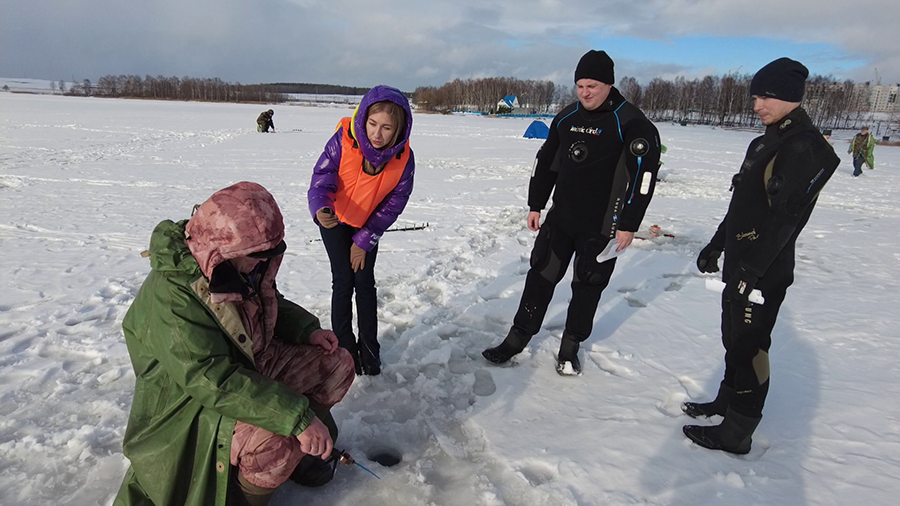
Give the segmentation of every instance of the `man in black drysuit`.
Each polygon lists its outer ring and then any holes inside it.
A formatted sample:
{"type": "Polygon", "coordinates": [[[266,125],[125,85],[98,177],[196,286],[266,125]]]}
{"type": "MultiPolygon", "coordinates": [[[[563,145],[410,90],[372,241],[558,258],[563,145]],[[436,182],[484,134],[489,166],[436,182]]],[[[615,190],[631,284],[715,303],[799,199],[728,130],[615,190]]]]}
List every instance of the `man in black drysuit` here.
{"type": "Polygon", "coordinates": [[[762,417],[762,410],[769,387],[769,351],[772,331],[787,289],[793,282],[795,243],[814,207],[819,193],[839,164],[839,158],[800,105],[809,71],[800,62],[781,57],[765,66],[751,80],[750,91],[756,112],[766,127],[765,134],[751,141],[739,173],[732,180],[733,193],[727,213],[709,244],[700,252],[697,262],[700,272],[718,272],[718,257],[724,250],[723,280],[727,283],[722,296],[722,339],[725,349],[725,373],[715,400],[707,403],[685,402],[681,408],[691,417],[722,415],[725,419],[717,426],[684,426],[686,436],[703,447],[739,454],[749,453],[753,434],[762,417]],[[764,304],[749,302],[748,296],[755,288],[762,292],[764,304]]]}
{"type": "Polygon", "coordinates": [[[579,100],[563,109],[553,120],[548,137],[537,154],[529,188],[527,224],[532,231],[539,231],[531,255],[531,264],[518,310],[508,334],[502,343],[483,352],[483,356],[490,362],[500,364],[521,352],[541,326],[556,285],[563,277],[574,253],[575,258],[571,301],[557,359],[557,371],[561,374],[581,374],[581,365],[577,355],[580,344],[590,336],[595,313],[603,290],[608,284],[615,265],[615,258],[598,263],[597,257],[612,239],[617,243],[614,247],[620,251],[628,247],[640,225],[654,190],[660,155],[660,141],[657,129],[637,107],[626,101],[614,86],[614,63],[605,52],[591,50],[581,58],[574,74],[579,100]],[[549,200],[552,191],[553,203],[544,223],[540,225],[540,213],[549,200]]]}

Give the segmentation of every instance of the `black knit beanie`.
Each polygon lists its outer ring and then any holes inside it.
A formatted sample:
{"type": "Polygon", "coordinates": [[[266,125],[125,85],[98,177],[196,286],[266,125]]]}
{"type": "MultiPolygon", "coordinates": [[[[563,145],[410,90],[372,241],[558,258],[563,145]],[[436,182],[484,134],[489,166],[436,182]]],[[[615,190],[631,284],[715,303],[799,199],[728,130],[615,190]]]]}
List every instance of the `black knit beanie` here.
{"type": "Polygon", "coordinates": [[[605,51],[591,50],[582,56],[576,68],[574,77],[576,84],[578,80],[586,78],[596,80],[611,85],[615,83],[614,74],[614,64],[612,60],[605,51]]]}
{"type": "Polygon", "coordinates": [[[769,63],[760,69],[752,79],[749,90],[751,96],[768,97],[790,102],[801,102],[804,94],[806,78],[810,75],[808,69],[800,62],[783,57],[769,63]]]}

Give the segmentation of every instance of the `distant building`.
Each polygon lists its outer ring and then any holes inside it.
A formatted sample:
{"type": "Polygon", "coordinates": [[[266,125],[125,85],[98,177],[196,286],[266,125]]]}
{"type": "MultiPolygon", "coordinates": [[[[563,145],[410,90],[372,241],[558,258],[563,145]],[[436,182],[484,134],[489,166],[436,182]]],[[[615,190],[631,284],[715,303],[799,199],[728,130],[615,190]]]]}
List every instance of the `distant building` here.
{"type": "Polygon", "coordinates": [[[871,85],[867,82],[854,85],[855,87],[868,96],[869,111],[874,112],[900,112],[900,101],[898,101],[898,94],[900,94],[900,84],[890,85],[871,85]]]}
{"type": "Polygon", "coordinates": [[[898,91],[900,91],[900,85],[883,86],[873,86],[870,98],[873,112],[892,112],[900,110],[898,100],[897,102],[898,91]]]}
{"type": "Polygon", "coordinates": [[[519,103],[517,99],[517,96],[513,95],[508,95],[498,102],[497,106],[498,110],[501,108],[506,108],[510,109],[514,111],[519,108],[519,103]]]}

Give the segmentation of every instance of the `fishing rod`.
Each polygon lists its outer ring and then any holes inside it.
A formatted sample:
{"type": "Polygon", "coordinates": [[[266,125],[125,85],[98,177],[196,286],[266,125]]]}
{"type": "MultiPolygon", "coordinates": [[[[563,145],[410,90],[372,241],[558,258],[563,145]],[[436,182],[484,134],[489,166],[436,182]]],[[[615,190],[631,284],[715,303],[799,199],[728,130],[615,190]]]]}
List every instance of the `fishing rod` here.
{"type": "MultiPolygon", "coordinates": [[[[414,231],[428,229],[431,225],[427,222],[424,223],[405,227],[397,228],[392,228],[385,231],[386,232],[395,232],[414,231]]],[[[320,238],[309,239],[309,243],[315,242],[319,242],[323,240],[320,238]]]]}
{"type": "Polygon", "coordinates": [[[381,480],[379,476],[372,471],[361,464],[355,461],[347,451],[336,449],[332,450],[338,453],[330,458],[336,459],[335,466],[336,468],[337,462],[350,466],[355,465],[361,468],[374,476],[378,479],[381,480]]]}

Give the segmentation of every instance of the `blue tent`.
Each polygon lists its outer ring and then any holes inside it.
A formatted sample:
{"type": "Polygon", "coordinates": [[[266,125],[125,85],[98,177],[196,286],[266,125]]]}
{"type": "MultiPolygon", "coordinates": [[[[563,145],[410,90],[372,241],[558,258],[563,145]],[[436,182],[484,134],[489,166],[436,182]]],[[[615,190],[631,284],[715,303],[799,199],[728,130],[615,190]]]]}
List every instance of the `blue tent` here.
{"type": "Polygon", "coordinates": [[[545,139],[548,137],[549,129],[546,124],[539,120],[534,120],[530,125],[525,132],[524,135],[525,138],[534,138],[545,139]]]}

